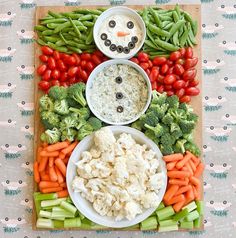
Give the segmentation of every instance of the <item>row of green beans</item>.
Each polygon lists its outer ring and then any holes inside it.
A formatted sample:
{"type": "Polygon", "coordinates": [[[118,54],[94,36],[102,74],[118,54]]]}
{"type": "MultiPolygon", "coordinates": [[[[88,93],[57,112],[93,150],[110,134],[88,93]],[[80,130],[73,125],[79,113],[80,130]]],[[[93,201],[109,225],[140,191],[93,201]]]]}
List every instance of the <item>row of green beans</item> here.
{"type": "Polygon", "coordinates": [[[92,10],[86,9],[79,9],[72,12],[56,13],[48,10],[48,15],[40,20],[40,24],[35,26],[35,30],[38,36],[37,42],[41,45],[46,45],[58,51],[70,54],[74,52],[81,53],[85,51],[90,53],[94,51],[96,47],[94,42],[93,33],[93,27],[97,18],[105,9],[96,9],[92,10]]]}
{"type": "Polygon", "coordinates": [[[198,23],[192,19],[191,15],[179,8],[179,5],[176,5],[174,9],[170,10],[166,10],[154,7],[145,8],[138,13],[142,16],[146,26],[147,34],[143,50],[153,56],[167,55],[171,52],[175,51],[182,47],[193,46],[197,43],[195,38],[197,33],[198,23]]]}

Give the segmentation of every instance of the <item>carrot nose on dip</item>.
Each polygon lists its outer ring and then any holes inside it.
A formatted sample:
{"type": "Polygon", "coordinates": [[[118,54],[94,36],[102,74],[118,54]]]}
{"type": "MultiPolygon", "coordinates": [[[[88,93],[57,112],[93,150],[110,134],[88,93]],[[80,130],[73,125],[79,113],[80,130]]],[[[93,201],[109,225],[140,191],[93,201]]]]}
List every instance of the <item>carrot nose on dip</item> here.
{"type": "Polygon", "coordinates": [[[131,34],[127,32],[118,31],[117,34],[118,37],[123,37],[131,34]]]}

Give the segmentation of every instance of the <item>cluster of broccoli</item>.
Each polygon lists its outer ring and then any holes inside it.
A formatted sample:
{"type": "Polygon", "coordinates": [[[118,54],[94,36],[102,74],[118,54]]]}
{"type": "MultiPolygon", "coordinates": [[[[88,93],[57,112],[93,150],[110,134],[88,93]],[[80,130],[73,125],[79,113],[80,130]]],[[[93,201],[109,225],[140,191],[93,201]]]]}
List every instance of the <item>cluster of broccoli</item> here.
{"type": "Polygon", "coordinates": [[[144,115],[141,116],[140,119],[132,124],[132,127],[144,132],[146,136],[155,142],[159,147],[161,151],[164,155],[175,153],[183,153],[187,150],[198,156],[200,155],[200,150],[197,146],[193,141],[193,131],[196,125],[198,119],[197,115],[193,113],[193,109],[189,105],[185,103],[179,103],[178,97],[175,95],[168,97],[166,93],[160,93],[156,91],[153,91],[151,104],[149,108],[144,115]]]}
{"type": "Polygon", "coordinates": [[[98,119],[91,115],[89,108],[87,106],[86,100],[84,95],[85,91],[85,83],[78,83],[73,85],[68,88],[57,86],[51,87],[48,94],[41,97],[39,101],[40,107],[40,114],[41,120],[45,128],[45,132],[41,134],[41,140],[51,144],[61,141],[70,140],[68,141],[81,140],[86,136],[90,134],[94,131],[100,129],[102,126],[102,122],[98,119]]]}

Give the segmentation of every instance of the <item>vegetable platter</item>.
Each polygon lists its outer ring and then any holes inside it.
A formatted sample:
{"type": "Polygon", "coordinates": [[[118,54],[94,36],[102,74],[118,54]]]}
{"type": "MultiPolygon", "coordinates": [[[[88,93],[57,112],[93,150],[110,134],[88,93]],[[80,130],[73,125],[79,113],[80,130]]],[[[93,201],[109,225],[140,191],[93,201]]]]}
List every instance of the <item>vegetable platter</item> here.
{"type": "MultiPolygon", "coordinates": [[[[167,188],[162,201],[151,216],[139,223],[129,227],[119,228],[118,230],[153,230],[161,232],[170,231],[191,231],[203,229],[203,186],[202,173],[205,168],[200,155],[202,148],[202,106],[201,31],[201,5],[175,5],[153,6],[131,5],[128,7],[135,11],[137,21],[141,16],[147,35],[134,35],[125,46],[116,45],[109,35],[99,32],[100,36],[94,34],[93,28],[96,21],[108,6],[53,7],[37,7],[35,22],[36,39],[35,50],[35,66],[37,70],[35,78],[35,97],[34,178],[34,193],[33,230],[49,229],[54,230],[116,230],[118,229],[99,225],[86,218],[76,207],[68,194],[66,180],[66,167],[72,153],[82,139],[88,135],[106,125],[94,110],[89,110],[85,95],[85,85],[90,76],[93,76],[93,69],[109,59],[110,54],[116,54],[115,59],[122,55],[124,59],[129,59],[140,66],[140,70],[148,75],[152,89],[152,97],[150,106],[141,118],[130,125],[141,131],[158,146],[164,156],[163,160],[166,164],[168,181],[167,188]],[[97,50],[98,38],[103,46],[97,50]],[[144,44],[138,45],[142,36],[144,44]],[[163,135],[168,133],[172,133],[170,137],[163,135]],[[139,51],[132,53],[137,47],[139,51]],[[77,119],[71,117],[72,113],[77,119]],[[157,118],[152,118],[152,113],[157,118]]],[[[117,31],[117,38],[124,37],[133,32],[136,22],[129,21],[127,25],[128,31],[117,31]]],[[[120,27],[115,20],[109,20],[109,28],[120,27]]],[[[123,112],[123,107],[117,107],[117,113],[123,112]]],[[[120,94],[115,97],[120,100],[124,95],[120,94]]],[[[116,77],[116,83],[120,84],[120,77],[116,77]]]]}

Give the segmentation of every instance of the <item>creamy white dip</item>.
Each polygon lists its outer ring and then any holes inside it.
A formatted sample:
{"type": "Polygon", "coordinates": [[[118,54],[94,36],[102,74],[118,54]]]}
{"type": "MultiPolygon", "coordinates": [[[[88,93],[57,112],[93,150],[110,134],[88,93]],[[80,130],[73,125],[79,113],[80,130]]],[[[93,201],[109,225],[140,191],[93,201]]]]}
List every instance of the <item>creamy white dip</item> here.
{"type": "Polygon", "coordinates": [[[128,65],[120,64],[115,64],[106,67],[100,72],[96,76],[91,84],[90,89],[90,98],[91,106],[96,113],[106,120],[113,123],[123,123],[133,119],[143,110],[147,102],[148,98],[148,87],[146,81],[142,75],[134,68],[128,65]],[[117,82],[117,77],[121,77],[121,82],[117,82]],[[122,95],[122,99],[121,97],[116,97],[122,95]]]}

